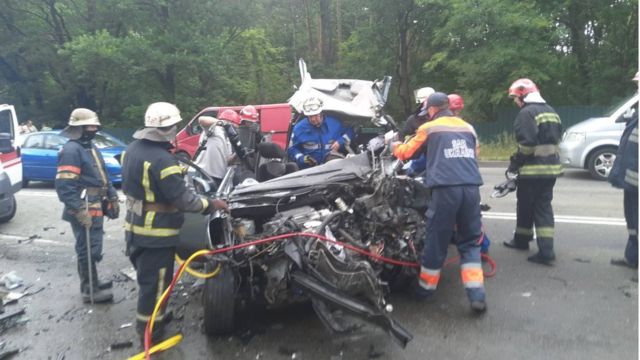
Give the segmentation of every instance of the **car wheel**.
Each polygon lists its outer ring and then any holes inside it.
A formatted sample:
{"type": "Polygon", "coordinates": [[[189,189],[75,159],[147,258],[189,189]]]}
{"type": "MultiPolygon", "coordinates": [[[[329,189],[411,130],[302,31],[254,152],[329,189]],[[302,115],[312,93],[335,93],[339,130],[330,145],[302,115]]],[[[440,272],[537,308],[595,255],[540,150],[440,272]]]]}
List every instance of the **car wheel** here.
{"type": "MultiPolygon", "coordinates": [[[[227,335],[234,329],[235,315],[235,293],[236,281],[235,274],[228,264],[223,264],[219,274],[212,278],[206,279],[203,297],[204,307],[204,322],[206,335],[215,336],[227,335]]],[[[213,271],[216,265],[210,261],[205,264],[205,270],[207,273],[213,271]]]]}
{"type": "Polygon", "coordinates": [[[608,177],[611,170],[616,157],[617,148],[613,147],[603,147],[593,152],[589,158],[588,163],[588,169],[592,177],[595,179],[603,181],[607,180],[608,177]]]}
{"type": "Polygon", "coordinates": [[[191,160],[191,159],[190,155],[186,152],[183,151],[179,151],[175,153],[175,156],[180,160],[191,160]]]}
{"type": "Polygon", "coordinates": [[[29,184],[29,180],[27,179],[23,179],[22,182],[22,188],[27,188],[29,184]]]}
{"type": "Polygon", "coordinates": [[[3,217],[0,217],[0,223],[4,223],[9,221],[15,216],[17,208],[17,203],[14,195],[12,195],[11,200],[10,210],[9,214],[3,217]]]}

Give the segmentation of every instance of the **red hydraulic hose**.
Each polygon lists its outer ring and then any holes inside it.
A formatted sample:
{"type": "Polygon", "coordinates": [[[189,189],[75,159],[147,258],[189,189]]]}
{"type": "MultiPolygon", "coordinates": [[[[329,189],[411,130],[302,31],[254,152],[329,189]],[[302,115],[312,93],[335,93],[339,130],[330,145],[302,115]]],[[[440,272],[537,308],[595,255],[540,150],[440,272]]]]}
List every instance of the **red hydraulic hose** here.
{"type": "MultiPolygon", "coordinates": [[[[311,237],[319,239],[319,240],[336,244],[358,253],[380,261],[395,265],[418,268],[420,267],[419,263],[402,261],[382,256],[359,248],[352,245],[328,238],[322,235],[311,233],[299,232],[295,232],[268,237],[222,248],[211,250],[200,255],[213,255],[227,252],[255,245],[258,245],[300,236],[303,237],[311,237]]],[[[149,349],[151,348],[150,320],[145,328],[144,339],[145,359],[150,359],[149,349]]],[[[186,260],[174,274],[173,278],[169,286],[169,295],[172,292],[179,275],[187,264],[186,260]]],[[[496,264],[488,255],[481,255],[488,261],[492,268],[491,273],[484,275],[489,278],[495,274],[496,264]]],[[[445,265],[454,262],[458,257],[448,259],[445,265]]],[[[160,307],[168,300],[169,296],[165,296],[161,302],[160,307]]]]}

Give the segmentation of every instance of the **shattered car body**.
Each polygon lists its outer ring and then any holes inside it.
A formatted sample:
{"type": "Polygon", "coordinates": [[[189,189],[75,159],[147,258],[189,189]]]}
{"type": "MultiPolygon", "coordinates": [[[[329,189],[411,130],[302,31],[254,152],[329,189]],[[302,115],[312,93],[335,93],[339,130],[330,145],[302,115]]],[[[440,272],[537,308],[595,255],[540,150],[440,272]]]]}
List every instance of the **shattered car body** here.
{"type": "MultiPolygon", "coordinates": [[[[396,175],[397,164],[379,136],[375,137],[361,152],[314,167],[294,172],[263,182],[247,181],[235,186],[233,179],[236,168],[230,168],[221,184],[214,191],[207,177],[195,168],[189,172],[188,182],[200,192],[226,199],[230,209],[230,214],[220,212],[204,219],[195,215],[187,215],[178,252],[183,258],[200,249],[232,249],[205,259],[205,268],[209,271],[220,268],[219,275],[206,281],[204,292],[204,321],[207,335],[220,335],[232,332],[235,316],[241,304],[249,302],[274,307],[310,300],[316,313],[329,329],[337,333],[351,332],[363,321],[379,326],[405,347],[413,336],[390,316],[393,307],[386,302],[386,296],[393,289],[405,286],[416,279],[418,271],[416,267],[424,236],[423,212],[428,194],[422,184],[408,177],[396,175]]],[[[369,82],[371,91],[365,98],[371,105],[366,112],[344,114],[352,120],[361,119],[383,125],[388,122],[382,110],[386,96],[374,82],[369,82]]],[[[302,97],[294,94],[291,101],[302,97]]]]}

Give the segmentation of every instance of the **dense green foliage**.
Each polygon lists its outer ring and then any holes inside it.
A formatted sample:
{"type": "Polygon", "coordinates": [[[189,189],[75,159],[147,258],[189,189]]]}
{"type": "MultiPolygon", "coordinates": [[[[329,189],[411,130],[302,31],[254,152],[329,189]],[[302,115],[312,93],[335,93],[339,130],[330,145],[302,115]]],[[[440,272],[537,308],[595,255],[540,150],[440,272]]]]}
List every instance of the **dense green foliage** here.
{"type": "Polygon", "coordinates": [[[607,105],[632,92],[634,85],[630,80],[638,69],[638,0],[418,0],[4,0],[0,0],[0,103],[15,103],[23,120],[31,116],[37,124],[61,124],[75,106],[94,108],[108,126],[135,127],[141,123],[142,113],[151,101],[174,101],[188,118],[203,106],[284,102],[299,82],[296,60],[304,57],[313,76],[373,79],[389,74],[395,78],[388,111],[400,120],[414,108],[413,89],[427,85],[443,91],[463,94],[467,105],[463,116],[479,121],[493,120],[497,107],[509,105],[505,90],[514,79],[528,76],[538,83],[547,101],[556,105],[607,105]]]}

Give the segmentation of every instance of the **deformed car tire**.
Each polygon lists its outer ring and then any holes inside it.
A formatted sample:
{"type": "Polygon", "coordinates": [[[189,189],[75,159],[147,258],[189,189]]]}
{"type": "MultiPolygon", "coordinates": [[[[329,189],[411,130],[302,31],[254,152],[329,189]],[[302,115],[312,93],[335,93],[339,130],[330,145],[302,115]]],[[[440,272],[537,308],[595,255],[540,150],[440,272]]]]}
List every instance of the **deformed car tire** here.
{"type": "Polygon", "coordinates": [[[11,201],[10,210],[8,214],[2,217],[0,217],[0,223],[5,223],[9,221],[15,216],[17,208],[17,204],[16,200],[15,195],[11,195],[11,201]]]}
{"type": "Polygon", "coordinates": [[[617,149],[614,147],[607,146],[609,147],[603,147],[598,149],[591,154],[588,159],[587,167],[592,177],[597,180],[606,181],[615,160],[616,156],[617,149]]]}
{"type": "MultiPolygon", "coordinates": [[[[227,264],[223,264],[219,274],[212,278],[206,279],[203,297],[205,331],[208,336],[220,336],[229,334],[234,330],[235,316],[235,295],[236,280],[234,271],[227,264]]],[[[205,272],[209,273],[214,270],[216,265],[211,262],[207,262],[205,266],[205,272]]]]}

